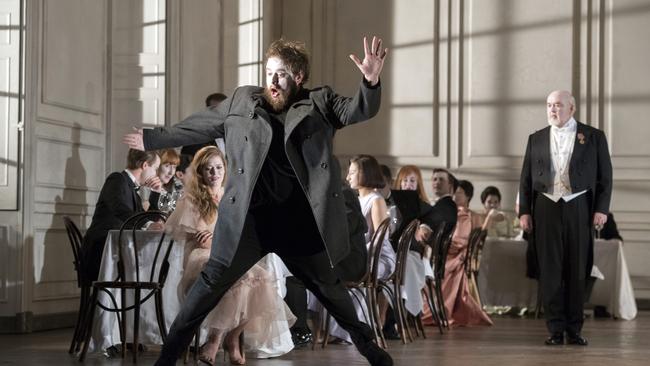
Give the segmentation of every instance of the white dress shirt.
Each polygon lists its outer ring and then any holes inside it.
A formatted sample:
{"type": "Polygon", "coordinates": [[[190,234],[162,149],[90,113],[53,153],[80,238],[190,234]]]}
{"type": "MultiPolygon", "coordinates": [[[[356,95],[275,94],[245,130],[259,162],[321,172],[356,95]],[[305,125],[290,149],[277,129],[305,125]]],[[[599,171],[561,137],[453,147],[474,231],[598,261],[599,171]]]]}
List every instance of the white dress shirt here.
{"type": "Polygon", "coordinates": [[[569,175],[569,167],[572,154],[575,143],[577,128],[577,123],[573,117],[562,127],[551,126],[550,137],[550,150],[552,163],[551,166],[552,186],[549,193],[544,193],[544,195],[555,202],[557,202],[561,199],[567,202],[585,193],[585,190],[576,193],[572,193],[569,175]]]}

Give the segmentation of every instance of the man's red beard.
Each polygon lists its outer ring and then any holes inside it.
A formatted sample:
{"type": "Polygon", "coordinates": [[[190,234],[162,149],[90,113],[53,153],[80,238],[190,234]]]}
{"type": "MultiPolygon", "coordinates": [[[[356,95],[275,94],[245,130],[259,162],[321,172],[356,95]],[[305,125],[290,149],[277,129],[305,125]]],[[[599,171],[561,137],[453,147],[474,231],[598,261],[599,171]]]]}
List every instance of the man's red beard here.
{"type": "Polygon", "coordinates": [[[289,85],[288,91],[283,91],[275,87],[271,86],[267,86],[264,90],[263,94],[265,99],[272,108],[274,112],[280,112],[284,110],[293,103],[294,99],[297,94],[298,89],[296,85],[292,83],[293,84],[289,85]],[[274,99],[272,89],[278,94],[274,99]]]}

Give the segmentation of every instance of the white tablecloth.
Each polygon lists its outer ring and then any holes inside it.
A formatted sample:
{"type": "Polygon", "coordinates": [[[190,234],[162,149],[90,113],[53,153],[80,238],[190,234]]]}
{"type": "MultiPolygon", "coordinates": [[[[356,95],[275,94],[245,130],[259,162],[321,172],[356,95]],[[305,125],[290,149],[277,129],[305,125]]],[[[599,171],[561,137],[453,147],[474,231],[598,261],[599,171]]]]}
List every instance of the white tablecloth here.
{"type": "MultiPolygon", "coordinates": [[[[526,307],[534,309],[537,301],[537,282],[526,277],[526,242],[518,239],[488,238],[484,246],[478,278],[479,291],[484,305],[489,306],[513,306],[526,307]]],[[[594,263],[603,274],[606,279],[596,281],[589,302],[594,305],[604,305],[616,317],[628,320],[636,318],[637,310],[633,290],[621,242],[617,240],[596,240],[594,250],[594,263]]]]}
{"type": "MultiPolygon", "coordinates": [[[[175,242],[169,257],[170,267],[163,291],[163,301],[166,326],[168,330],[180,309],[180,304],[177,288],[183,273],[183,248],[181,244],[175,242]]],[[[94,320],[93,335],[90,346],[90,350],[102,351],[111,346],[120,343],[118,323],[116,315],[98,308],[94,320]]],[[[156,248],[162,233],[154,231],[136,231],[136,237],[138,241],[138,253],[141,281],[148,280],[156,248]]],[[[143,344],[162,344],[157,322],[153,297],[143,304],[140,314],[140,321],[139,342],[143,344]]],[[[117,245],[119,230],[111,230],[108,235],[103,254],[98,281],[113,281],[117,275],[118,250],[117,245]]],[[[274,274],[277,282],[279,296],[284,297],[286,290],[286,277],[291,275],[284,264],[276,254],[270,254],[262,259],[266,268],[274,274]]],[[[125,231],[123,239],[123,253],[126,257],[125,270],[127,274],[134,274],[133,242],[131,231],[125,231]]],[[[290,332],[286,331],[277,343],[269,346],[273,351],[266,349],[256,350],[258,357],[264,350],[271,354],[279,348],[286,349],[288,344],[292,346],[290,332]]],[[[127,316],[127,342],[132,342],[133,311],[128,311],[127,316]]],[[[108,296],[102,292],[99,296],[102,303],[113,307],[108,296]]],[[[127,305],[133,304],[132,291],[127,291],[127,305]]],[[[115,291],[116,301],[120,306],[120,298],[119,291],[115,291]]],[[[202,339],[206,337],[208,331],[202,331],[202,339]]],[[[159,253],[159,263],[165,253],[159,253]]],[[[164,242],[163,249],[167,248],[168,242],[164,242]]],[[[142,296],[146,296],[147,291],[143,291],[142,296]]],[[[171,237],[167,236],[166,241],[171,237]]]]}

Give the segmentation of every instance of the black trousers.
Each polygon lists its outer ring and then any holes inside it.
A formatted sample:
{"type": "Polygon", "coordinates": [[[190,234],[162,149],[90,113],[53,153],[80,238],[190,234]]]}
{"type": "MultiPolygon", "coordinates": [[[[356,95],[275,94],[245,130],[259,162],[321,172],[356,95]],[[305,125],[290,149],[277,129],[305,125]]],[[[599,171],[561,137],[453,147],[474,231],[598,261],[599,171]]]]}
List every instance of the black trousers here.
{"type": "Polygon", "coordinates": [[[289,202],[285,205],[274,207],[263,207],[249,211],[238,247],[230,266],[224,265],[212,257],[190,290],[182,307],[172,325],[156,365],[173,365],[190,343],[195,330],[233,284],[267,253],[274,252],[279,255],[293,275],[303,282],[306,288],[314,294],[342,327],[349,332],[356,346],[373,340],[373,333],[369,326],[358,319],[351,299],[332,267],[310,211],[306,213],[303,205],[289,202]]]}
{"type": "Polygon", "coordinates": [[[591,220],[587,193],[577,197],[568,202],[561,200],[555,202],[540,193],[535,201],[534,216],[534,228],[540,274],[539,282],[547,327],[550,333],[566,332],[572,334],[580,333],[583,323],[583,312],[585,281],[587,276],[591,242],[591,220]]]}
{"type": "Polygon", "coordinates": [[[308,309],[306,289],[304,283],[294,276],[286,277],[286,291],[285,302],[291,311],[296,317],[296,321],[292,327],[292,331],[298,329],[304,331],[309,330],[307,322],[308,309]]]}

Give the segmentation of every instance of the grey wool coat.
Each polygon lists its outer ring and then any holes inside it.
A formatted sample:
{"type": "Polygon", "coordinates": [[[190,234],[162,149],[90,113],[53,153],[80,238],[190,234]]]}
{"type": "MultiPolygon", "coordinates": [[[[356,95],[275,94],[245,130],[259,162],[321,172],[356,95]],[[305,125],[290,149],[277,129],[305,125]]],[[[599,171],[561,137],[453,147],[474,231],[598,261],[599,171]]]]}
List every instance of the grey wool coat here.
{"type": "MultiPolygon", "coordinates": [[[[333,138],[337,129],[372,118],[379,110],[381,95],[381,86],[370,87],[363,81],[353,98],[339,96],[328,86],[307,90],[307,97],[297,101],[288,109],[285,122],[285,151],[310,204],[313,214],[332,266],[346,256],[349,251],[348,234],[344,198],[341,192],[341,176],[339,163],[333,155],[333,138]]],[[[227,179],[213,238],[211,257],[219,262],[229,265],[237,249],[253,191],[271,143],[272,129],[269,121],[264,120],[261,106],[263,87],[245,86],[236,89],[231,98],[224,101],[215,109],[202,111],[192,115],[173,127],[144,129],[143,136],[145,150],[149,150],[207,142],[219,137],[224,138],[227,162],[227,179]]]]}

